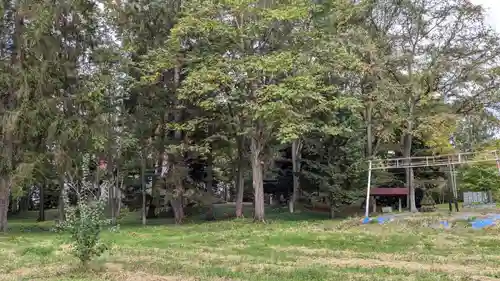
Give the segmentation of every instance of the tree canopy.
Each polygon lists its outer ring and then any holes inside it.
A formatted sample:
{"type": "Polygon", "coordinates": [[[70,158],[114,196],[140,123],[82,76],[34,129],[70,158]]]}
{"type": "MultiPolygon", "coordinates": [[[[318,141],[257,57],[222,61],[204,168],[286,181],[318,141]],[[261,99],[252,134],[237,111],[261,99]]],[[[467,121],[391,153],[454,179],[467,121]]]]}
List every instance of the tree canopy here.
{"type": "MultiPolygon", "coordinates": [[[[351,1],[347,0],[217,0],[163,1],[123,0],[109,1],[61,0],[54,2],[9,0],[3,4],[0,35],[0,83],[3,95],[0,110],[1,145],[0,182],[0,231],[7,231],[7,213],[21,199],[41,195],[42,202],[49,192],[55,199],[61,221],[66,216],[64,196],[75,193],[88,180],[98,191],[103,180],[113,181],[108,208],[114,218],[118,216],[122,203],[142,211],[143,220],[170,212],[180,224],[194,206],[206,209],[207,218],[211,218],[211,204],[220,201],[236,201],[235,216],[242,216],[242,201],[253,201],[255,221],[265,221],[266,194],[283,197],[293,213],[295,203],[307,201],[306,194],[325,193],[332,216],[340,206],[359,201],[366,186],[366,160],[391,156],[434,155],[483,149],[496,138],[498,124],[500,35],[485,22],[485,9],[466,0],[351,1]]],[[[414,178],[424,174],[407,169],[403,180],[402,171],[384,171],[375,175],[379,185],[405,182],[410,188],[409,210],[417,212],[414,178]]],[[[464,185],[494,186],[497,178],[480,176],[488,169],[477,166],[464,171],[464,185]],[[481,178],[488,179],[488,183],[476,183],[481,178]]]]}

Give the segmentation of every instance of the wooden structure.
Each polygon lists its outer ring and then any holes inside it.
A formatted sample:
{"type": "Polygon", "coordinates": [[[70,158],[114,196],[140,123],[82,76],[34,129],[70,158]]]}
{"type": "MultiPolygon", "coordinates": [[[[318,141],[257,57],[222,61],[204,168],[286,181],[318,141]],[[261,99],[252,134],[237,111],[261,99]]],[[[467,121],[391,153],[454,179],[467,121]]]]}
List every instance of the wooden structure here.
{"type": "MultiPolygon", "coordinates": [[[[402,210],[402,201],[401,196],[408,196],[409,194],[409,188],[407,187],[398,187],[394,188],[384,187],[378,187],[374,188],[371,188],[370,192],[370,196],[399,196],[399,204],[398,208],[401,213],[402,210]]],[[[377,211],[376,210],[376,201],[374,197],[373,202],[373,212],[377,211]]]]}
{"type": "MultiPolygon", "coordinates": [[[[365,216],[369,217],[369,206],[370,196],[374,194],[371,187],[371,176],[373,170],[404,169],[410,169],[418,167],[425,167],[448,166],[449,168],[453,184],[452,192],[453,192],[455,198],[457,197],[456,179],[454,170],[456,165],[468,164],[472,163],[483,162],[496,161],[500,174],[500,153],[497,149],[492,151],[471,152],[431,156],[421,156],[404,158],[377,159],[368,161],[368,174],[366,198],[365,212],[365,216]]],[[[456,210],[458,211],[458,204],[455,199],[456,210]]],[[[383,190],[387,192],[403,192],[401,191],[391,191],[383,190]]],[[[377,190],[375,187],[373,190],[377,190]]]]}
{"type": "Polygon", "coordinates": [[[375,188],[372,188],[370,194],[373,196],[378,196],[376,195],[383,196],[401,196],[408,195],[409,193],[409,188],[407,187],[390,188],[386,187],[379,187],[375,188]]]}

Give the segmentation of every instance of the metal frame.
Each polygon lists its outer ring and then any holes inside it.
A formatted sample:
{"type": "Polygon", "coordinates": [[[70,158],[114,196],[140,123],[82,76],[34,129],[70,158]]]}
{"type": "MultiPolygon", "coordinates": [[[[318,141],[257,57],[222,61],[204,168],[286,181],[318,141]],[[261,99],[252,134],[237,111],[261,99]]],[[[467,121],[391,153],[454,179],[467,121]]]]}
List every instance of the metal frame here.
{"type": "MultiPolygon", "coordinates": [[[[475,152],[471,152],[452,154],[433,156],[421,156],[405,158],[398,158],[374,160],[368,160],[368,173],[367,188],[365,208],[365,216],[369,217],[369,207],[371,183],[372,170],[383,170],[399,168],[404,169],[419,167],[449,166],[452,174],[452,180],[455,180],[454,171],[454,166],[458,165],[482,162],[496,161],[500,175],[500,159],[499,161],[500,151],[496,150],[491,151],[475,152]]],[[[453,184],[453,192],[455,196],[457,195],[456,184],[453,184]]],[[[458,203],[455,202],[456,207],[458,211],[458,203]]]]}

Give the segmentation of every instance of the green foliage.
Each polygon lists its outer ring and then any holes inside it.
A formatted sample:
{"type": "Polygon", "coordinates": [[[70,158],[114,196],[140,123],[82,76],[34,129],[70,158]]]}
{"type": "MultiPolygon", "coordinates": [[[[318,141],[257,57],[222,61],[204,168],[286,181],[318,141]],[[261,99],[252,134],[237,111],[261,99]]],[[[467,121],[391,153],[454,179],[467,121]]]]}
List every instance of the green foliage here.
{"type": "MultiPolygon", "coordinates": [[[[109,171],[116,170],[119,179],[135,173],[142,159],[148,168],[162,165],[171,167],[163,185],[153,193],[187,197],[200,193],[200,185],[190,182],[190,173],[192,159],[210,159],[216,178],[230,181],[236,178],[237,166],[248,167],[251,158],[254,177],[274,177],[275,161],[292,141],[304,142],[301,179],[328,195],[333,206],[354,201],[364,187],[365,158],[386,157],[389,149],[406,156],[422,154],[415,139],[426,145],[425,153],[455,152],[447,138],[454,133],[459,150],[482,147],[494,137],[498,119],[488,112],[488,107],[499,103],[500,74],[497,59],[500,53],[499,35],[485,25],[483,8],[462,0],[418,1],[281,0],[277,1],[230,0],[151,1],[141,0],[119,1],[57,0],[53,2],[39,1],[8,1],[3,6],[0,33],[0,85],[2,100],[0,108],[1,154],[0,178],[6,185],[1,194],[23,195],[27,186],[50,182],[60,186],[63,177],[69,173],[78,178],[85,157],[108,160],[109,171]]],[[[493,166],[474,166],[462,169],[464,187],[474,190],[498,186],[493,166]]],[[[97,247],[93,237],[100,220],[89,214],[90,222],[75,224],[89,233],[81,249],[97,247]]],[[[373,172],[374,183],[394,181],[392,171],[373,172]]],[[[87,258],[101,251],[89,251],[87,258]]],[[[262,184],[261,178],[250,182],[262,184]]]]}
{"type": "Polygon", "coordinates": [[[500,191],[500,177],[498,169],[494,164],[486,163],[488,164],[477,164],[464,167],[459,170],[459,178],[460,182],[459,185],[462,190],[479,191],[500,191]]]}
{"type": "Polygon", "coordinates": [[[354,136],[350,137],[346,134],[331,136],[326,135],[306,138],[304,146],[305,150],[303,164],[303,176],[320,188],[320,190],[328,195],[330,206],[335,209],[343,205],[347,205],[354,202],[362,196],[364,188],[364,160],[361,147],[360,139],[354,136]]]}
{"type": "Polygon", "coordinates": [[[47,257],[51,255],[55,250],[55,248],[50,246],[35,246],[31,247],[28,247],[24,248],[21,254],[22,255],[29,255],[41,257],[47,257]]]}
{"type": "Polygon", "coordinates": [[[72,250],[74,255],[81,261],[83,265],[87,265],[93,258],[98,257],[108,249],[108,246],[101,241],[100,235],[104,227],[111,225],[111,220],[105,218],[104,213],[106,201],[104,200],[100,200],[93,202],[86,200],[80,200],[76,206],[67,207],[66,219],[57,226],[58,231],[69,233],[72,244],[72,250]]]}
{"type": "MultiPolygon", "coordinates": [[[[216,112],[228,107],[243,114],[250,121],[248,131],[257,134],[261,134],[287,142],[298,138],[306,133],[318,128],[336,132],[331,123],[327,124],[318,121],[318,116],[337,110],[352,107],[357,100],[340,95],[340,89],[327,81],[326,76],[343,71],[348,72],[356,68],[356,56],[340,44],[336,44],[330,40],[344,40],[334,36],[336,31],[306,22],[311,18],[310,12],[319,9],[323,5],[314,5],[309,1],[285,1],[281,3],[264,4],[253,7],[250,1],[227,1],[220,3],[212,1],[191,1],[184,6],[188,12],[173,29],[169,50],[164,50],[161,54],[172,52],[167,60],[177,59],[174,53],[184,48],[181,42],[193,41],[204,45],[193,44],[185,58],[188,74],[180,91],[180,98],[198,106],[205,111],[216,112]],[[323,56],[335,57],[343,64],[330,64],[330,61],[318,59],[323,56]],[[218,9],[224,9],[230,20],[218,15],[218,9]],[[269,38],[259,46],[251,46],[265,37],[269,38]],[[275,30],[273,26],[284,26],[275,30]]],[[[165,56],[155,52],[151,58],[152,64],[164,65],[165,56]]],[[[348,17],[355,9],[345,4],[342,17],[348,17]]],[[[337,27],[343,28],[340,18],[337,27]]]]}

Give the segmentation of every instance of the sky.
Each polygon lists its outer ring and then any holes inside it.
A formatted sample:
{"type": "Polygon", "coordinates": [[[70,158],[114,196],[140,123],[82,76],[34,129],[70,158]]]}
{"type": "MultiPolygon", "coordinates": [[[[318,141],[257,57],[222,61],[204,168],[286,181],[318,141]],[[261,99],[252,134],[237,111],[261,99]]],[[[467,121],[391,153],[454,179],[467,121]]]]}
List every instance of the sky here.
{"type": "Polygon", "coordinates": [[[500,0],[471,0],[472,3],[477,4],[483,5],[487,10],[487,22],[499,32],[500,32],[500,0]]]}

